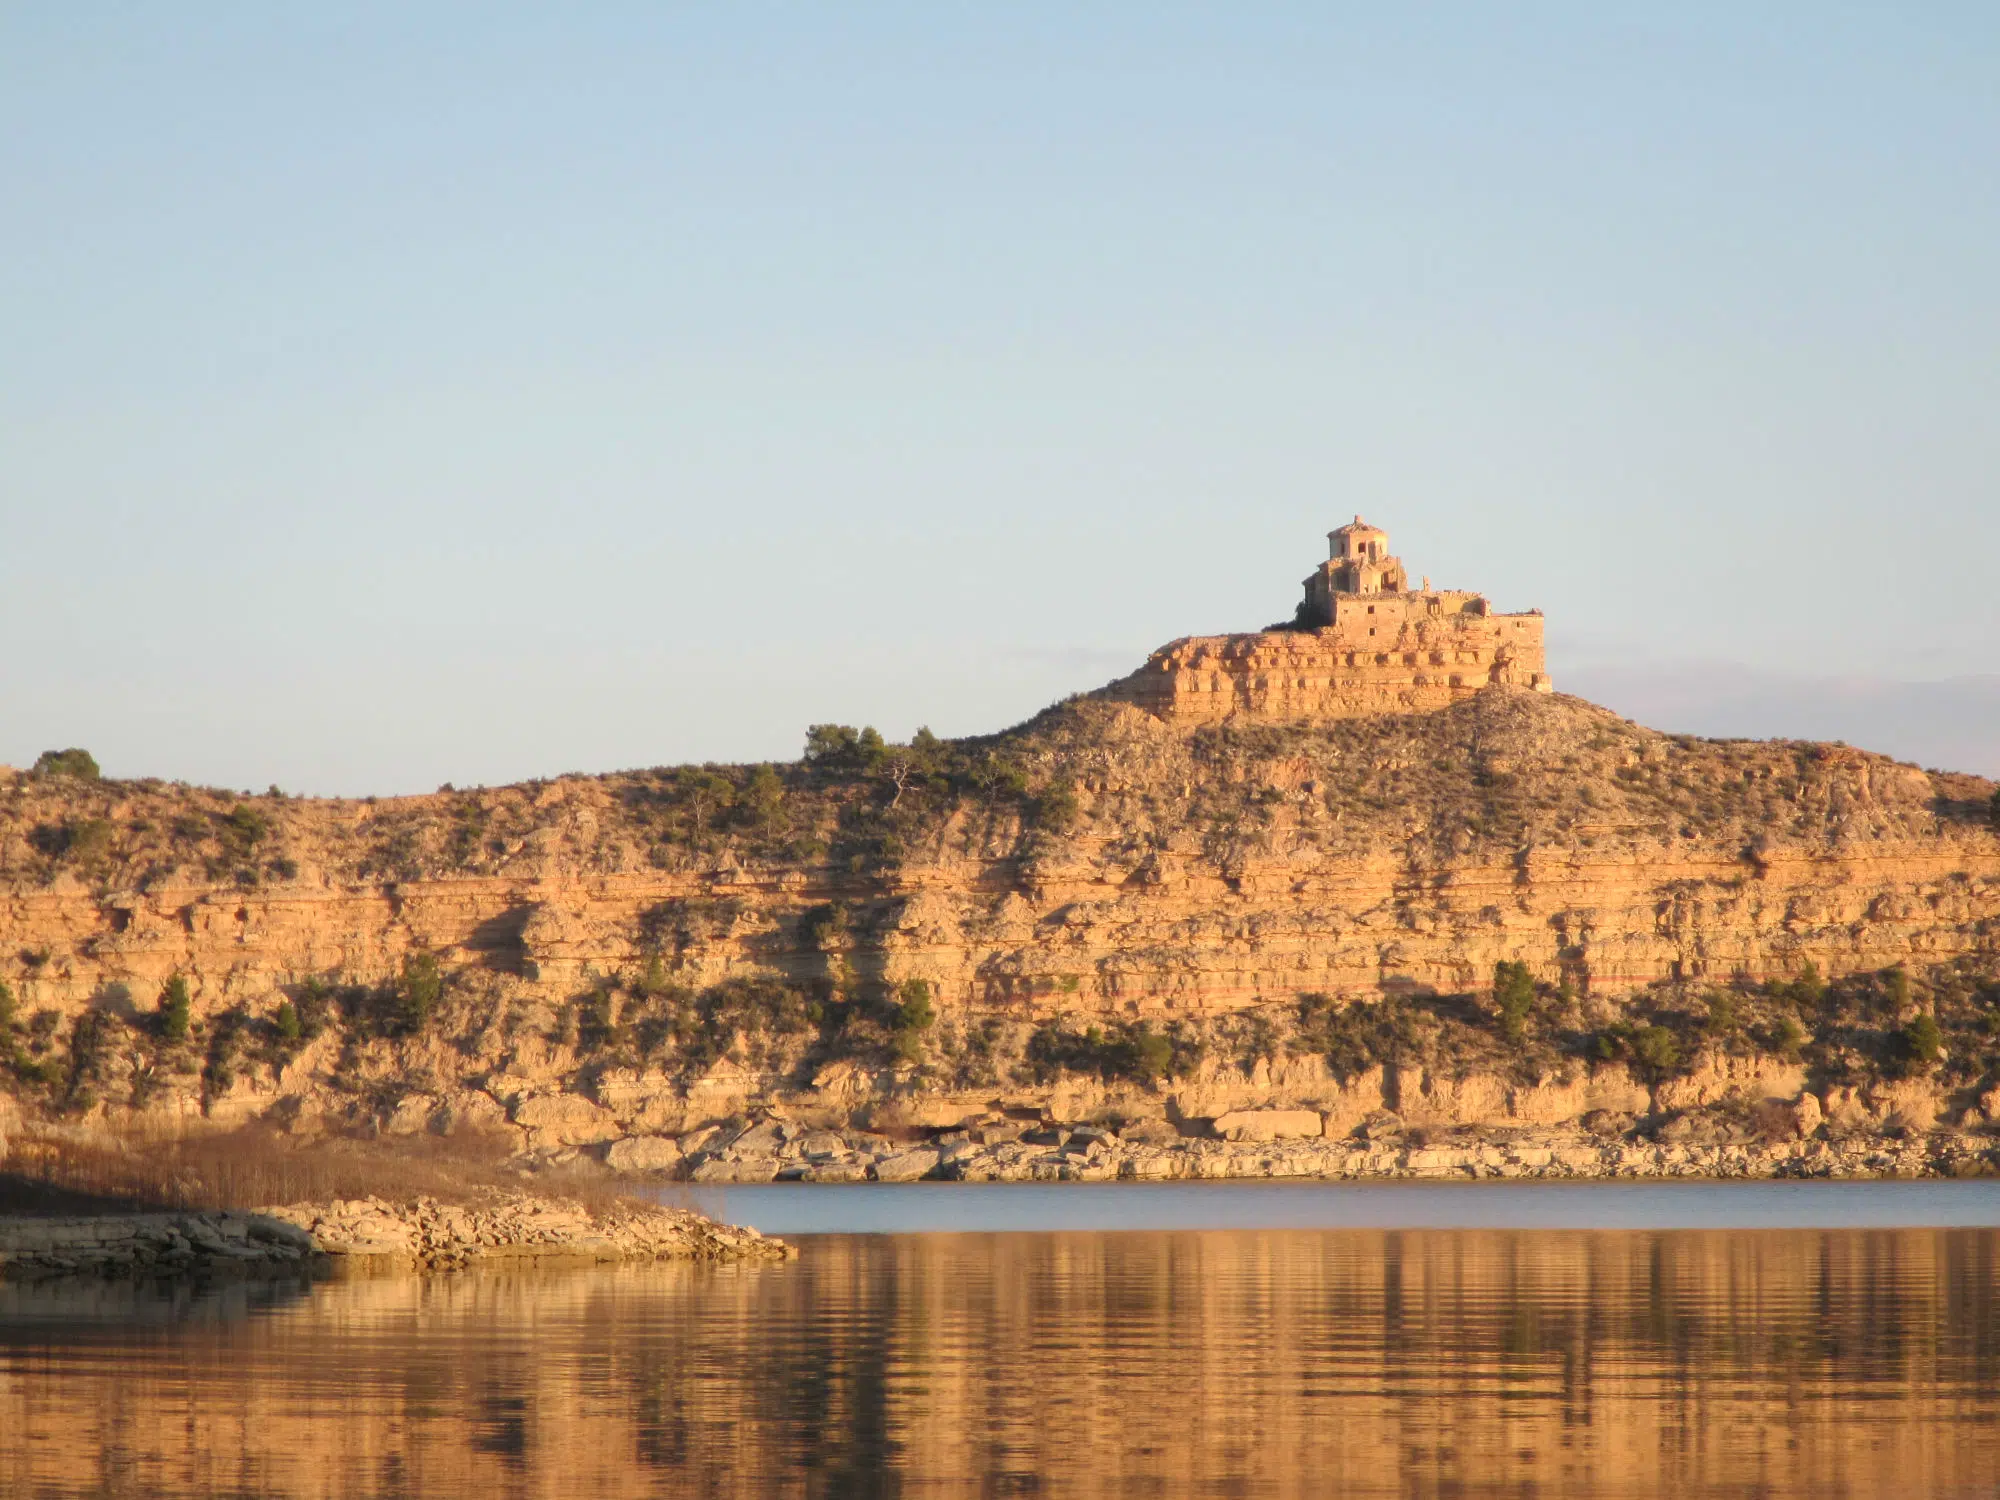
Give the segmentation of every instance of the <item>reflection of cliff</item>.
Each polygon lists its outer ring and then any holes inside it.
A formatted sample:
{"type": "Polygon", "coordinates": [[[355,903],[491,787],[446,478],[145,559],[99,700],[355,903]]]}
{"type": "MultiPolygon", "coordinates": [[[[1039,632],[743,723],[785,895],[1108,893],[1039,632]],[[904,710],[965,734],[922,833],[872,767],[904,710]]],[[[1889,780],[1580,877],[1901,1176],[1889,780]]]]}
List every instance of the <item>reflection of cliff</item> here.
{"type": "Polygon", "coordinates": [[[95,1323],[51,1289],[0,1289],[0,1491],[12,1494],[229,1493],[308,1497],[457,1493],[520,1496],[841,1492],[877,1488],[885,1464],[909,1492],[1376,1494],[1935,1494],[1972,1492],[2000,1470],[2000,1237],[1984,1231],[1586,1234],[1427,1231],[907,1237],[816,1241],[794,1266],[719,1270],[673,1266],[542,1277],[497,1274],[337,1285],[252,1319],[186,1319],[170,1331],[95,1323]]]}

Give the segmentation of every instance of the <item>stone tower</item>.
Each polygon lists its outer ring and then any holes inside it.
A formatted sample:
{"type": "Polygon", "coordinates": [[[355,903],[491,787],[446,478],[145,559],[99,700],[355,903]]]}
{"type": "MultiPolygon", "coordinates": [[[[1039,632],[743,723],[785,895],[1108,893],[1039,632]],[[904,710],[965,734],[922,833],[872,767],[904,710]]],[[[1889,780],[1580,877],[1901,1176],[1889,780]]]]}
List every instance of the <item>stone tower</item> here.
{"type": "Polygon", "coordinates": [[[1304,581],[1305,599],[1300,623],[1322,627],[1335,621],[1335,595],[1372,595],[1407,592],[1407,574],[1401,560],[1390,554],[1387,532],[1364,521],[1358,513],[1352,522],[1329,533],[1330,557],[1304,581]]]}

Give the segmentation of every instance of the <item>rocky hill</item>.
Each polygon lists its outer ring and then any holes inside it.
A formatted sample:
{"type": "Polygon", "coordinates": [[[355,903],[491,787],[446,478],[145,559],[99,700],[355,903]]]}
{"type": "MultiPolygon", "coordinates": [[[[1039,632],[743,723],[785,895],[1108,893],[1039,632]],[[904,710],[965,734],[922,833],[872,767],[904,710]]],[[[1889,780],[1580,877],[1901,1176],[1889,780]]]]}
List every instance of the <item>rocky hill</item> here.
{"type": "Polygon", "coordinates": [[[1712,1139],[1983,1126],[1999,1059],[2000,862],[1991,784],[1835,745],[1704,740],[1656,733],[1578,699],[1498,685],[1438,710],[1310,722],[1175,722],[1108,693],[1078,697],[995,737],[889,745],[871,732],[820,725],[796,764],[664,768],[390,799],[308,799],[93,777],[62,761],[0,779],[0,1076],[19,1111],[272,1120],[293,1129],[500,1130],[528,1155],[609,1154],[615,1166],[685,1169],[770,1113],[830,1137],[822,1165],[960,1125],[1006,1137],[1052,1122],[1190,1137],[1235,1111],[1315,1112],[1325,1133],[1553,1127],[1712,1139]]]}

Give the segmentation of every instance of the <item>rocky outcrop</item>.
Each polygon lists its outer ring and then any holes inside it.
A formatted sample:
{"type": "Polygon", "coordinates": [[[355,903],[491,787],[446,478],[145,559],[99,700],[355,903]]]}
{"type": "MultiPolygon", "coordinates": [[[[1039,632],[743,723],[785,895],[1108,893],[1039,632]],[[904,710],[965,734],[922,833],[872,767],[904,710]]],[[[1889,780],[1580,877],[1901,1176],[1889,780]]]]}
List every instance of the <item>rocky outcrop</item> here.
{"type": "Polygon", "coordinates": [[[571,1201],[505,1194],[458,1205],[426,1198],[398,1204],[374,1198],[236,1212],[126,1214],[0,1218],[0,1279],[67,1274],[169,1274],[260,1271],[309,1266],[323,1269],[448,1269],[486,1261],[783,1260],[791,1248],[752,1229],[722,1225],[696,1212],[624,1202],[594,1212],[571,1201]]]}
{"type": "Polygon", "coordinates": [[[1171,724],[1188,725],[1236,722],[1311,722],[1436,710],[1471,698],[1492,684],[1545,692],[1554,690],[1544,669],[1541,615],[1491,615],[1478,595],[1428,593],[1415,597],[1385,596],[1377,603],[1347,601],[1358,618],[1327,627],[1183,638],[1153,652],[1144,666],[1105,691],[1171,724]]]}
{"type": "Polygon", "coordinates": [[[989,1115],[1058,1125],[1150,1121],[1172,1130],[1278,1132],[1272,1112],[1315,1111],[1329,1140],[1388,1110],[1414,1127],[1579,1127],[1588,1115],[1654,1120],[1717,1108],[1790,1112],[1793,1132],[1964,1127],[1970,1100],[1996,1085],[1970,1036],[1935,1078],[1882,1077],[1839,1029],[1807,1016],[1791,1062],[1750,1061],[1684,1034],[1677,1064],[1642,1082],[1618,1064],[1654,985],[1698,1006],[1701,986],[1991,963],[2000,955],[2000,843],[1987,817],[1992,785],[1836,746],[1702,741],[1656,734],[1578,700],[1497,685],[1432,711],[1298,721],[1248,715],[1184,724],[1109,694],[1072,702],[993,740],[886,746],[832,736],[799,766],[681,768],[377,802],[238,797],[149,783],[68,783],[17,775],[0,786],[0,971],[14,998],[0,1077],[31,1109],[410,1134],[489,1131],[530,1156],[701,1177],[713,1138],[778,1117],[911,1150],[989,1115]],[[1424,1025],[1385,1054],[1339,1059],[1289,1019],[1314,995],[1333,1007],[1428,1004],[1424,1025]],[[1570,1010],[1546,1024],[1546,1066],[1510,1067],[1485,996],[1497,962],[1519,962],[1570,1010]],[[1182,1049],[1136,1073],[1113,1054],[1135,1027],[1182,1049]],[[176,974],[190,994],[187,1036],[169,1034],[155,1006],[176,974]],[[912,984],[924,1014],[902,1019],[912,984]]]}
{"type": "Polygon", "coordinates": [[[1004,1122],[944,1133],[915,1148],[867,1132],[812,1130],[769,1119],[734,1136],[718,1135],[690,1155],[692,1177],[700,1183],[817,1182],[1091,1182],[1278,1178],[1430,1180],[1988,1176],[2000,1169],[2000,1149],[1990,1137],[1962,1132],[1888,1135],[1875,1130],[1817,1139],[1817,1097],[1809,1093],[1725,1139],[1695,1139],[1714,1130],[1664,1130],[1655,1138],[1632,1138],[1599,1116],[1600,1131],[1485,1125],[1426,1132],[1382,1111],[1351,1132],[1340,1117],[1301,1109],[1234,1111],[1213,1121],[1214,1135],[1184,1135],[1151,1122],[1121,1129],[1095,1124],[1035,1126],[1004,1122]]]}

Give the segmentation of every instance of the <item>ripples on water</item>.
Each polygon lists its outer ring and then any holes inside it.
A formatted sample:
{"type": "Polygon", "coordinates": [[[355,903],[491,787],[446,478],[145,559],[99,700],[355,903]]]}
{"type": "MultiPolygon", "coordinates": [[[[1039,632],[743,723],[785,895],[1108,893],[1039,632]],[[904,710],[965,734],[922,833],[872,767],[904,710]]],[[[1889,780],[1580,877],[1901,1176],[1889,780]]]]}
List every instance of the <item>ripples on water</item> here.
{"type": "Polygon", "coordinates": [[[1424,1228],[833,1235],[805,1239],[800,1261],[769,1267],[656,1266],[523,1274],[490,1271],[170,1295],[105,1286],[0,1287],[0,1492],[8,1496],[514,1496],[960,1494],[1989,1496],[2000,1490],[2000,1325],[1994,1229],[1550,1230],[1424,1228]]]}

